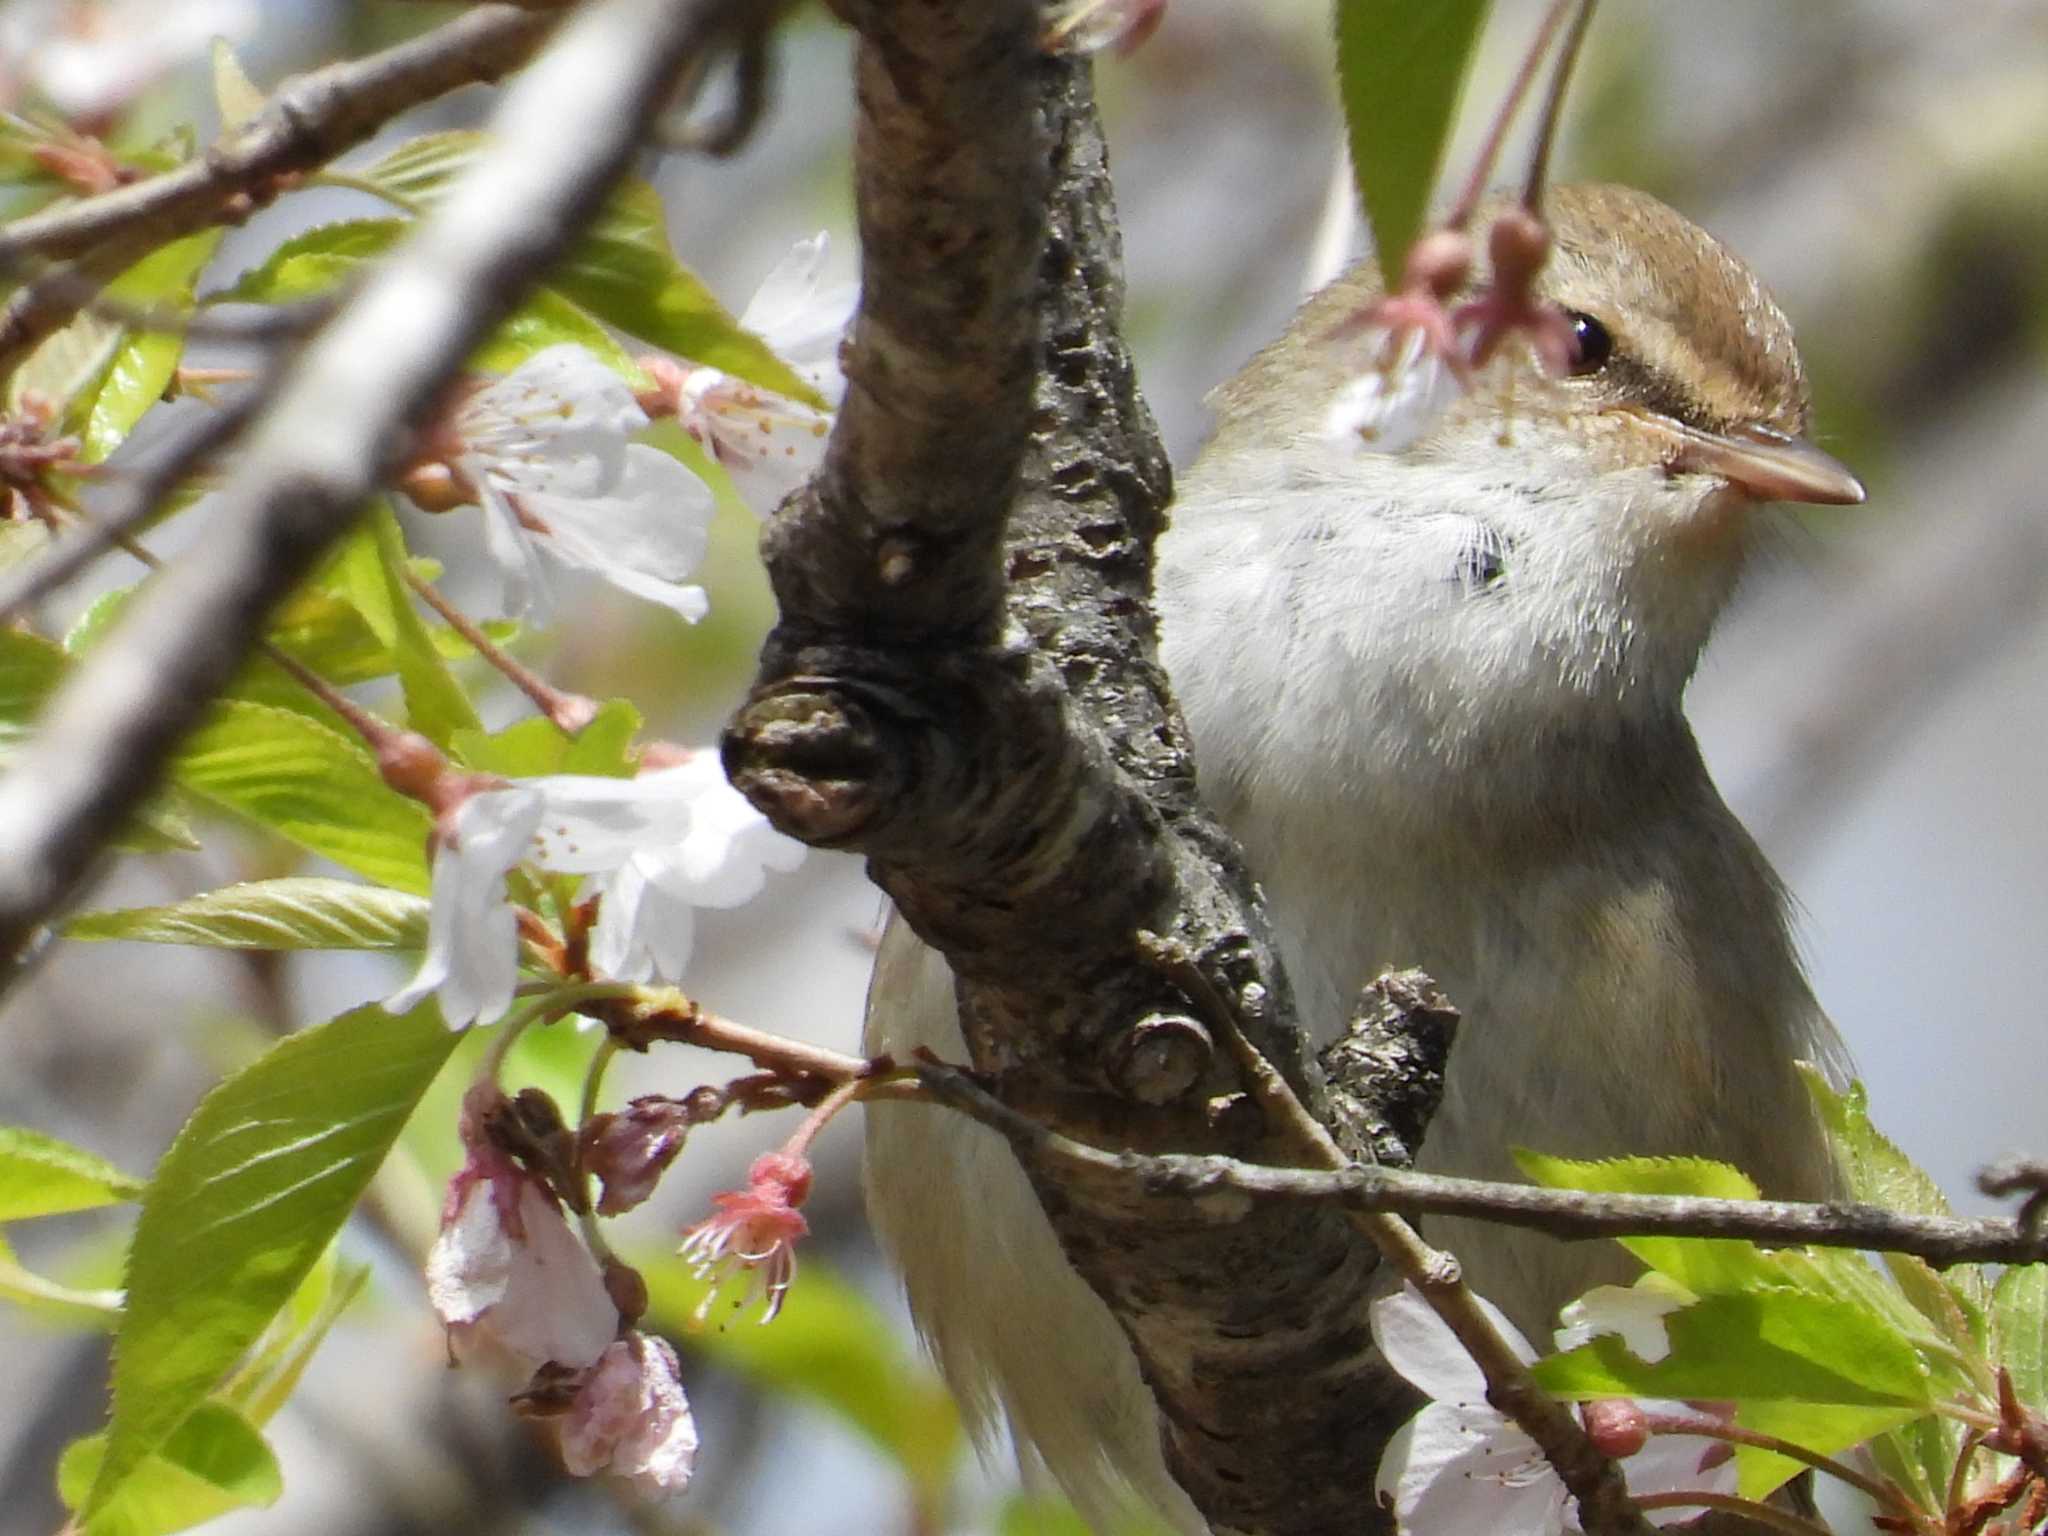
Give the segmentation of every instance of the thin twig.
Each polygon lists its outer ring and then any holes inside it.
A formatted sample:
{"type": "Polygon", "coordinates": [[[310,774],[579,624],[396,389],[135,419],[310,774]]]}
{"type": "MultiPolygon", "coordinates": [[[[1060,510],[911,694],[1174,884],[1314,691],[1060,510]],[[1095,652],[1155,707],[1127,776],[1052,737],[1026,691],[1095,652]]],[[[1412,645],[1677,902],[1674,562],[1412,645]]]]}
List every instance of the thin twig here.
{"type": "MultiPolygon", "coordinates": [[[[600,0],[576,11],[549,49],[502,97],[490,142],[475,166],[349,298],[341,312],[266,391],[243,454],[220,492],[220,516],[200,558],[182,561],[146,591],[123,622],[66,681],[0,785],[0,955],[16,952],[86,873],[111,830],[153,784],[164,761],[239,665],[276,603],[344,530],[404,450],[407,423],[422,419],[466,356],[566,246],[630,162],[681,64],[721,39],[746,9],[745,0],[600,0]]],[[[361,109],[332,108],[336,132],[364,128],[361,109]]],[[[505,7],[477,11],[506,25],[505,7]]],[[[518,11],[520,27],[543,24],[518,11]]]]}
{"type": "MultiPolygon", "coordinates": [[[[1390,1212],[1408,1216],[1460,1216],[1538,1231],[1562,1240],[1657,1236],[1743,1239],[1773,1246],[1807,1245],[1911,1254],[1941,1268],[1960,1263],[2048,1263],[2048,1234],[2031,1234],[2017,1222],[1924,1216],[1865,1205],[1714,1199],[1705,1197],[1591,1193],[1359,1165],[1330,1169],[1279,1168],[1220,1156],[1107,1151],[1047,1130],[976,1088],[972,1094],[951,1094],[934,1087],[934,1095],[1016,1141],[1022,1135],[1034,1151],[1074,1165],[1138,1180],[1150,1191],[1192,1199],[1236,1192],[1252,1200],[1323,1201],[1364,1213],[1390,1212]]],[[[1201,1207],[1225,1220],[1235,1219],[1227,1205],[1205,1198],[1201,1207]]],[[[933,1068],[924,1075],[930,1087],[936,1074],[958,1069],[933,1068]]]]}
{"type": "Polygon", "coordinates": [[[1572,0],[1553,0],[1497,111],[1461,193],[1444,220],[1444,227],[1460,231],[1468,224],[1486,192],[1512,122],[1535,79],[1539,67],[1572,0]]]}
{"type": "MultiPolygon", "coordinates": [[[[1619,1469],[1593,1443],[1572,1409],[1537,1385],[1526,1364],[1464,1282],[1455,1258],[1426,1244],[1408,1223],[1389,1209],[1345,1203],[1352,1223],[1420,1294],[1453,1333],[1487,1380],[1488,1400],[1529,1434],[1576,1498],[1587,1530],[1644,1536],[1652,1529],[1630,1500],[1619,1469]]],[[[1226,1000],[1185,952],[1155,936],[1146,936],[1143,946],[1148,960],[1175,975],[1232,1049],[1250,1087],[1282,1141],[1333,1174],[1352,1167],[1325,1128],[1313,1119],[1281,1075],[1246,1041],[1226,1000]]],[[[1018,1117],[960,1073],[926,1063],[919,1078],[936,1092],[939,1074],[953,1072],[946,1092],[966,1091],[946,1102],[1003,1109],[1003,1123],[984,1121],[1007,1135],[1018,1117]]],[[[1024,1143],[1011,1136],[1021,1155],[1066,1143],[1063,1156],[1084,1146],[1037,1126],[1024,1143]]],[[[1088,1147],[1083,1162],[1105,1158],[1114,1163],[1136,1155],[1103,1153],[1088,1147]]],[[[1141,1159],[1148,1164],[1175,1159],[1141,1159]]]]}
{"type": "Polygon", "coordinates": [[[1797,1514],[1766,1503],[1713,1492],[1693,1491],[1639,1496],[1637,1502],[1642,1509],[1697,1508],[1731,1513],[1797,1536],[1834,1536],[1829,1528],[1797,1514]]]}
{"type": "Polygon", "coordinates": [[[590,724],[598,712],[597,703],[585,696],[559,689],[497,645],[477,623],[445,597],[434,585],[407,567],[403,574],[408,585],[485,661],[528,697],[565,735],[574,737],[590,724]]]}
{"type": "Polygon", "coordinates": [[[1596,0],[1581,0],[1555,64],[1539,123],[1538,138],[1533,148],[1522,200],[1528,211],[1539,215],[1553,149],[1571,76],[1582,50],[1596,6],[1596,0]]]}
{"type": "Polygon", "coordinates": [[[56,543],[38,559],[0,575],[0,622],[11,620],[80,573],[147,521],[187,477],[236,439],[254,415],[264,390],[258,387],[204,418],[176,439],[157,462],[121,484],[122,492],[87,523],[75,525],[76,532],[56,543]]]}
{"type": "Polygon", "coordinates": [[[0,272],[15,271],[31,256],[55,262],[106,248],[113,240],[150,249],[221,220],[235,196],[247,196],[282,175],[315,168],[367,140],[398,114],[467,84],[496,80],[523,64],[559,18],[511,4],[474,5],[439,28],[369,56],[328,66],[279,85],[262,113],[208,152],[177,168],[94,197],[31,214],[0,228],[0,272]]]}

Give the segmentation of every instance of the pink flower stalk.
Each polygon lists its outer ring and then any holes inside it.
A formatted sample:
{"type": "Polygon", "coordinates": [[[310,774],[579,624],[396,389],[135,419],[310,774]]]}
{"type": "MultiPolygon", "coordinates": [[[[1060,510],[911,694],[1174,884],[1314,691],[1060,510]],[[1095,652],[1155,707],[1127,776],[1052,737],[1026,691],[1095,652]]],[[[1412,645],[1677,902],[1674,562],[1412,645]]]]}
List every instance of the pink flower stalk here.
{"type": "Polygon", "coordinates": [[[686,1487],[693,1473],[699,1441],[674,1350],[665,1340],[635,1332],[612,1342],[582,1378],[557,1429],[563,1465],[572,1475],[587,1476],[603,1471],[628,1479],[649,1495],[674,1494],[686,1487]]]}
{"type": "Polygon", "coordinates": [[[796,1273],[795,1243],[808,1233],[808,1224],[797,1208],[808,1196],[813,1173],[808,1159],[801,1154],[779,1151],[764,1154],[751,1165],[747,1189],[717,1193],[712,1199],[719,1213],[688,1229],[680,1253],[698,1278],[714,1280],[714,1287],[697,1309],[700,1322],[706,1316],[717,1289],[738,1270],[751,1274],[749,1289],[737,1304],[743,1306],[757,1294],[766,1298],[761,1323],[772,1322],[796,1273]]]}

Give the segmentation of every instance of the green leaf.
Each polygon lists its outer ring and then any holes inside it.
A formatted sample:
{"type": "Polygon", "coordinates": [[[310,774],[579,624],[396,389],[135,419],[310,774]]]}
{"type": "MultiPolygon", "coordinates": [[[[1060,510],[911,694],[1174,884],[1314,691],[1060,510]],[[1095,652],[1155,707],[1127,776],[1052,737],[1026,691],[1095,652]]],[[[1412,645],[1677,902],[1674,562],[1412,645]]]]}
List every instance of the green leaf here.
{"type": "Polygon", "coordinates": [[[634,771],[632,743],[642,724],[639,713],[629,701],[615,698],[602,704],[592,722],[573,739],[544,717],[531,717],[492,735],[477,731],[457,732],[451,745],[467,767],[514,778],[562,774],[630,777],[634,771]]]}
{"type": "Polygon", "coordinates": [[[1949,1470],[1954,1467],[1955,1457],[1946,1453],[1938,1422],[1931,1418],[1915,1419],[1868,1438],[1864,1447],[1878,1473],[1899,1486],[1923,1510],[1938,1510],[1945,1506],[1949,1470]]]}
{"type": "Polygon", "coordinates": [[[83,1507],[88,1516],[102,1510],[225,1377],[308,1273],[364,1191],[411,1110],[456,1044],[431,1004],[396,1017],[371,1004],[290,1037],[207,1094],[162,1160],[145,1196],[126,1270],[128,1309],[115,1343],[109,1447],[83,1507]]]}
{"type": "Polygon", "coordinates": [[[2010,1267],[2000,1278],[1994,1293],[1992,1313],[1995,1324],[1999,1362],[2011,1373],[2014,1388],[2021,1401],[2036,1412],[2048,1411],[2048,1267],[2037,1264],[2010,1267]]]}
{"type": "Polygon", "coordinates": [[[1937,1183],[1870,1122],[1866,1093],[1862,1082],[1853,1082],[1846,1093],[1838,1093],[1815,1066],[1802,1062],[1799,1069],[1848,1181],[1853,1199],[1895,1210],[1926,1215],[1953,1216],[1953,1208],[1937,1183]]]}
{"type": "Polygon", "coordinates": [[[184,744],[170,766],[175,783],[377,883],[423,895],[428,885],[424,848],[431,821],[422,807],[385,786],[367,752],[338,732],[291,710],[239,700],[223,700],[184,744]]]}
{"type": "Polygon", "coordinates": [[[412,950],[424,947],[429,903],[417,896],[352,881],[320,877],[288,877],[228,886],[168,904],[84,913],[73,918],[61,929],[64,937],[82,940],[112,940],[260,950],[412,950]]]}
{"type": "MultiPolygon", "coordinates": [[[[573,251],[550,276],[547,286],[611,326],[684,358],[712,366],[768,390],[822,408],[826,403],[756,336],[746,331],[674,255],[658,193],[643,180],[623,181],[573,251]]],[[[359,176],[407,207],[430,206],[474,159],[486,138],[480,133],[458,131],[424,136],[404,143],[359,176]]]]}
{"type": "Polygon", "coordinates": [[[0,627],[0,751],[10,750],[26,737],[41,708],[55,688],[66,667],[66,657],[56,645],[24,631],[0,627]]]}
{"type": "Polygon", "coordinates": [[[385,253],[407,229],[407,221],[391,218],[342,220],[316,226],[287,238],[263,262],[248,271],[227,288],[209,295],[208,303],[287,304],[326,294],[353,274],[363,261],[385,253]]]}
{"type": "Polygon", "coordinates": [[[252,82],[233,47],[224,37],[215,37],[212,47],[212,68],[215,102],[223,129],[239,128],[261,115],[265,105],[265,94],[252,82]]]}
{"type": "MultiPolygon", "coordinates": [[[[1924,1215],[1953,1216],[1953,1208],[1938,1183],[1877,1128],[1869,1118],[1867,1093],[1862,1082],[1852,1082],[1846,1093],[1837,1092],[1816,1066],[1802,1062],[1799,1068],[1854,1199],[1886,1208],[1924,1215]]],[[[1981,1330],[1992,1299],[1990,1289],[1979,1266],[1956,1266],[1939,1278],[1971,1323],[1981,1343],[1981,1330]]],[[[1939,1302],[1926,1290],[1916,1290],[1916,1275],[1899,1273],[1904,1266],[1887,1257],[1896,1278],[1918,1306],[1923,1300],[1939,1308],[1939,1302]]]]}
{"type": "Polygon", "coordinates": [[[24,1128],[0,1127],[0,1222],[92,1209],[136,1198],[143,1184],[91,1153],[24,1128]]]}
{"type": "Polygon", "coordinates": [[[1488,11],[1486,0],[1335,0],[1338,81],[1355,178],[1372,229],[1381,271],[1389,288],[1398,283],[1408,250],[1422,229],[1455,120],[1456,111],[1488,11]]]}
{"type": "Polygon", "coordinates": [[[405,577],[407,553],[400,527],[388,503],[379,497],[372,505],[365,519],[370,541],[371,564],[355,558],[350,563],[350,590],[358,611],[395,658],[411,727],[443,746],[457,730],[479,730],[482,725],[462,686],[455,679],[413,603],[405,577]]]}
{"type": "MultiPolygon", "coordinates": [[[[697,1332],[693,1343],[707,1355],[768,1388],[809,1398],[833,1411],[893,1459],[927,1500],[935,1500],[947,1485],[964,1442],[956,1410],[941,1383],[896,1343],[894,1330],[864,1297],[819,1265],[806,1262],[802,1282],[789,1290],[773,1326],[760,1326],[752,1315],[697,1332]]],[[[651,1292],[650,1315],[669,1331],[687,1331],[708,1287],[664,1255],[648,1254],[641,1265],[651,1292]]]]}
{"type": "Polygon", "coordinates": [[[114,1290],[84,1290],[54,1282],[23,1268],[4,1238],[0,1238],[0,1300],[14,1303],[41,1320],[62,1326],[109,1330],[117,1325],[122,1312],[122,1295],[114,1290]]]}
{"type": "Polygon", "coordinates": [[[761,340],[743,328],[675,256],[667,237],[664,212],[658,194],[646,182],[630,179],[621,183],[586,233],[550,275],[548,284],[618,329],[687,359],[714,367],[767,390],[823,409],[827,403],[761,340]]]}
{"type": "MultiPolygon", "coordinates": [[[[282,1479],[273,1454],[257,1429],[231,1406],[204,1402],[125,1476],[115,1496],[96,1504],[84,1524],[84,1536],[159,1536],[188,1528],[240,1508],[269,1506],[282,1494],[282,1479]]],[[[57,1471],[58,1489],[67,1504],[76,1511],[101,1474],[106,1454],[106,1436],[96,1435],[74,1442],[61,1457],[57,1471]]]]}
{"type": "Polygon", "coordinates": [[[358,180],[374,187],[405,208],[418,208],[437,200],[456,176],[473,164],[489,139],[485,134],[472,130],[453,130],[427,134],[404,141],[377,162],[356,174],[358,180]]]}
{"type": "MultiPolygon", "coordinates": [[[[1514,1148],[1513,1156],[1526,1176],[1544,1186],[1600,1193],[1631,1193],[1750,1200],[1759,1198],[1756,1184],[1733,1166],[1703,1159],[1638,1157],[1582,1162],[1514,1148]]],[[[1742,1240],[1643,1237],[1619,1239],[1621,1245],[1653,1269],[1697,1296],[1740,1290],[1774,1280],[1766,1257],[1752,1244],[1742,1240]]]]}
{"type": "Polygon", "coordinates": [[[1538,1362],[1533,1371],[1542,1386],[1565,1397],[1637,1396],[1745,1402],[1779,1400],[1867,1407],[1901,1407],[1924,1413],[1934,1396],[1916,1353],[1893,1329],[1854,1304],[1791,1290],[1709,1296],[1664,1318],[1671,1349],[1662,1360],[1647,1363],[1630,1352],[1620,1338],[1606,1334],[1579,1348],[1538,1362]]]}
{"type": "Polygon", "coordinates": [[[48,527],[39,522],[0,522],[0,570],[9,569],[41,554],[52,540],[48,527]]]}
{"type": "MultiPolygon", "coordinates": [[[[0,628],[0,762],[4,760],[29,733],[42,707],[61,680],[69,664],[66,654],[51,642],[20,630],[0,628]]],[[[190,850],[199,846],[189,826],[175,810],[158,799],[148,803],[128,818],[114,844],[125,851],[159,851],[171,848],[190,850]]]]}
{"type": "Polygon", "coordinates": [[[260,1426],[268,1422],[285,1404],[332,1325],[363,1291],[370,1275],[367,1265],[337,1266],[331,1245],[322,1262],[309,1274],[245,1366],[222,1388],[221,1397],[260,1426]]]}
{"type": "MultiPolygon", "coordinates": [[[[160,401],[171,382],[184,351],[185,335],[177,330],[141,330],[124,333],[107,369],[91,392],[82,425],[82,457],[88,462],[102,462],[124,441],[141,417],[160,401]]],[[[192,310],[198,277],[219,246],[225,230],[213,227],[159,247],[109,285],[106,296],[121,303],[182,317],[192,310]]]]}
{"type": "Polygon", "coordinates": [[[647,385],[647,377],[629,352],[586,310],[553,289],[535,289],[500,325],[468,361],[471,368],[488,373],[508,374],[533,355],[549,347],[565,343],[580,346],[637,389],[647,385]]]}
{"type": "Polygon", "coordinates": [[[7,377],[5,400],[8,415],[23,416],[32,393],[56,408],[58,422],[65,427],[75,426],[80,403],[104,375],[122,343],[122,327],[95,311],[88,310],[42,341],[7,377]]]}

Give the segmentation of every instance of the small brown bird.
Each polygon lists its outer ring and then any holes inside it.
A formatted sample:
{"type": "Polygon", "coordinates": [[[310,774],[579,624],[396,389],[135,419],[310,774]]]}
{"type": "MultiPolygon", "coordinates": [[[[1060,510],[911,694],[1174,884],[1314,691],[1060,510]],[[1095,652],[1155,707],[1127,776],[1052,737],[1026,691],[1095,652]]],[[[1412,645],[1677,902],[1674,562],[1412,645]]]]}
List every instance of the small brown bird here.
{"type": "MultiPolygon", "coordinates": [[[[1860,502],[1849,472],[1806,441],[1808,390],[1789,324],[1744,263],[1654,198],[1619,187],[1587,185],[1549,195],[1555,251],[1539,286],[1571,316],[1575,343],[1568,377],[1519,368],[1511,392],[1482,379],[1396,452],[1360,452],[1325,426],[1356,365],[1332,337],[1382,290],[1368,264],[1314,296],[1285,335],[1216,393],[1217,431],[1183,483],[1157,567],[1164,656],[1193,737],[1203,793],[1240,840],[1261,883],[1304,1021],[1325,1038],[1339,1030],[1361,985],[1386,965],[1421,966],[1438,979],[1465,1019],[1420,1167],[1511,1180],[1514,1145],[1572,1156],[1693,1153],[1738,1163],[1775,1198],[1820,1198],[1831,1188],[1830,1158],[1793,1063],[1834,1063],[1839,1047],[1800,970],[1777,877],[1713,787],[1681,708],[1684,689],[1750,551],[1760,502],[1860,502]]],[[[877,1229],[903,1269],[916,1319],[972,1418],[1008,1422],[1101,1529],[1135,1496],[1189,1532],[1207,1529],[1163,1468],[1154,1412],[1122,1333],[1065,1261],[1004,1143],[957,1116],[881,1104],[869,1112],[867,1186],[877,1229]]],[[[1560,1305],[1634,1267],[1614,1245],[1568,1244],[1485,1223],[1439,1221],[1428,1234],[1460,1256],[1470,1281],[1533,1337],[1546,1337],[1560,1305]]],[[[869,1001],[868,1048],[964,1056],[946,965],[897,923],[885,939],[869,1001]]]]}

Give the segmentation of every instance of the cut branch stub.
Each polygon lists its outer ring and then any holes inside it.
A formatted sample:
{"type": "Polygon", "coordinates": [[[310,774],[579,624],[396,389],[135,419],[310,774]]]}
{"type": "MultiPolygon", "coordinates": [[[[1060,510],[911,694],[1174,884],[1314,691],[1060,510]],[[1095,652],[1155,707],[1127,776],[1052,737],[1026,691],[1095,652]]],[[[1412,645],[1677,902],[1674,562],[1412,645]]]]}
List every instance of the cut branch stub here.
{"type": "Polygon", "coordinates": [[[891,732],[853,698],[851,689],[832,678],[799,676],[757,691],[725,731],[721,755],[728,779],[783,831],[815,846],[839,846],[858,839],[869,828],[878,808],[894,802],[900,789],[903,756],[888,739],[891,732]]]}

